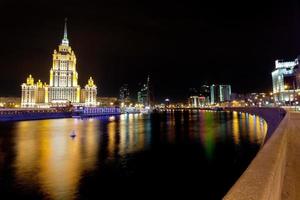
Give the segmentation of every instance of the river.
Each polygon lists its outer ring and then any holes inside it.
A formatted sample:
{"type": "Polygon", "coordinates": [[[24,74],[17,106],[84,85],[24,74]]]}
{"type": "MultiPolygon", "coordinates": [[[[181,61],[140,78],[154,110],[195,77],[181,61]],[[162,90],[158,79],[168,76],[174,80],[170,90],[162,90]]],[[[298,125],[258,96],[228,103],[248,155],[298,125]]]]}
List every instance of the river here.
{"type": "Polygon", "coordinates": [[[139,191],[146,197],[176,197],[180,196],[190,199],[197,194],[200,199],[220,199],[234,183],[247,167],[262,145],[267,131],[267,125],[263,119],[249,114],[234,112],[191,111],[173,112],[146,114],[128,114],[95,118],[77,119],[58,119],[11,122],[0,122],[0,199],[104,199],[116,197],[120,194],[124,197],[136,197],[139,191]],[[73,139],[70,135],[74,129],[76,135],[73,139]]]}

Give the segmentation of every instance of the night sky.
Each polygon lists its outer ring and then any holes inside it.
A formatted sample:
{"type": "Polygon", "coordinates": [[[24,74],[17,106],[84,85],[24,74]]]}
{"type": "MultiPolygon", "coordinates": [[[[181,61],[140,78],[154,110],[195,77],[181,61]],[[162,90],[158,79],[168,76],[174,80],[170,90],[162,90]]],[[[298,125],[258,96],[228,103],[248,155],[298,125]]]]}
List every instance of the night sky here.
{"type": "Polygon", "coordinates": [[[272,86],[271,77],[275,59],[294,59],[300,52],[300,3],[295,0],[273,1],[240,1],[240,3],[227,1],[210,3],[204,3],[186,0],[178,1],[164,0],[138,1],[114,0],[95,3],[86,1],[52,1],[48,3],[41,1],[24,3],[7,1],[1,1],[0,6],[0,69],[0,96],[20,96],[20,86],[29,73],[45,82],[49,82],[49,72],[52,62],[52,54],[62,40],[63,32],[64,18],[68,17],[68,35],[70,43],[77,56],[77,67],[80,85],[85,85],[89,76],[93,76],[98,87],[99,96],[117,96],[120,86],[124,83],[128,83],[131,90],[132,97],[135,97],[138,84],[145,81],[149,73],[154,84],[154,93],[157,100],[169,97],[173,99],[185,99],[189,87],[199,87],[204,83],[231,84],[233,92],[251,92],[270,91],[272,86]]]}

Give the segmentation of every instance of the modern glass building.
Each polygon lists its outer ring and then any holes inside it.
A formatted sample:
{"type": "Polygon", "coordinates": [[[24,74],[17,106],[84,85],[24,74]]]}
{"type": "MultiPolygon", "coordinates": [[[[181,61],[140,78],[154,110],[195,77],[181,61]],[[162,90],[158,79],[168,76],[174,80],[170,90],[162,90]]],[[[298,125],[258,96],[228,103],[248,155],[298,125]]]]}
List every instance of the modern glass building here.
{"type": "Polygon", "coordinates": [[[211,100],[211,104],[214,104],[223,102],[230,101],[231,97],[231,85],[216,85],[214,84],[210,86],[210,92],[211,100]]]}

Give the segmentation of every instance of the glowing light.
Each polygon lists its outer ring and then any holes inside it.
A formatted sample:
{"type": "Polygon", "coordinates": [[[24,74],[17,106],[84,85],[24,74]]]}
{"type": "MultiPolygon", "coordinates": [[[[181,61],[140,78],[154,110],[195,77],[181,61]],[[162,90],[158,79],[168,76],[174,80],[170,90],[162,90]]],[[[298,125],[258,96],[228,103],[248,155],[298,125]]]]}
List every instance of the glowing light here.
{"type": "Polygon", "coordinates": [[[240,135],[238,118],[238,114],[237,112],[233,112],[232,128],[233,136],[233,137],[235,144],[239,144],[240,142],[240,135]]]}
{"type": "Polygon", "coordinates": [[[76,103],[74,104],[84,103],[88,106],[95,106],[98,104],[96,102],[97,88],[92,77],[89,78],[88,83],[85,89],[87,90],[87,98],[80,98],[81,87],[78,84],[78,74],[76,70],[76,57],[74,52],[69,45],[69,41],[67,37],[67,26],[65,22],[64,35],[63,39],[61,43],[58,47],[58,50],[54,50],[52,57],[52,66],[50,72],[49,87],[46,83],[44,86],[40,80],[35,84],[32,75],[27,78],[26,82],[21,85],[22,90],[21,107],[39,107],[43,104],[54,103],[63,100],[66,102],[76,103]]]}

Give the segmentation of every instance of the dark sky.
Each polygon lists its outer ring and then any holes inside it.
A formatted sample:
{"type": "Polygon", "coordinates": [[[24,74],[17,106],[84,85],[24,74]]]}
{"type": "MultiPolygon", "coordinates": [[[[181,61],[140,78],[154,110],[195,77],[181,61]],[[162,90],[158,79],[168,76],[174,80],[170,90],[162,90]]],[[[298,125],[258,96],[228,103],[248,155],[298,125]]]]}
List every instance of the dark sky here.
{"type": "Polygon", "coordinates": [[[82,86],[86,83],[88,76],[92,75],[96,81],[101,96],[108,96],[117,95],[120,87],[123,83],[128,83],[134,96],[140,82],[146,81],[147,73],[151,75],[157,99],[168,97],[175,99],[184,99],[189,87],[198,87],[204,83],[231,84],[233,92],[240,92],[267,91],[271,90],[271,72],[274,67],[274,60],[279,58],[294,59],[300,52],[300,3],[295,0],[273,1],[240,1],[240,3],[228,1],[205,3],[185,0],[179,1],[172,0],[133,1],[119,0],[90,2],[83,1],[52,1],[48,3],[41,1],[22,3],[18,1],[1,1],[0,6],[0,69],[0,96],[13,95],[20,95],[20,84],[25,81],[26,76],[30,73],[48,83],[53,51],[62,40],[64,18],[68,17],[68,32],[70,43],[76,54],[78,62],[79,81],[82,86]]]}

